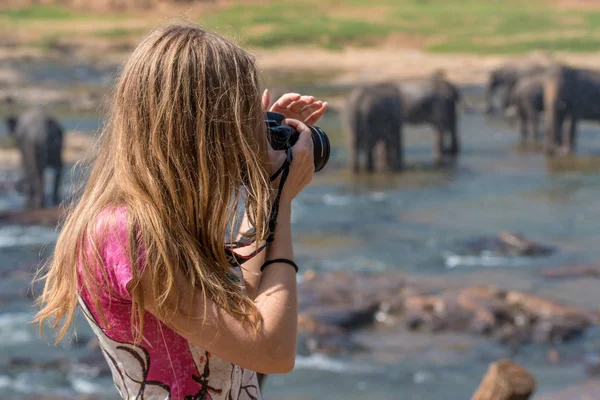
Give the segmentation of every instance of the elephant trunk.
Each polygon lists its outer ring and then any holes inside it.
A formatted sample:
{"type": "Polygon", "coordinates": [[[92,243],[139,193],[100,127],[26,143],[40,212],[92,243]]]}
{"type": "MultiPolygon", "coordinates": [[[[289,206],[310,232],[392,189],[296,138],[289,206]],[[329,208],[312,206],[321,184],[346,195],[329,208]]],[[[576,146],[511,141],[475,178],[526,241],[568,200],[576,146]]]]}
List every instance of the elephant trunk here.
{"type": "Polygon", "coordinates": [[[550,155],[554,153],[555,147],[561,134],[562,124],[559,107],[560,98],[559,97],[560,91],[558,79],[554,77],[549,77],[544,84],[544,107],[546,111],[547,125],[546,129],[545,148],[546,153],[550,155]]]}

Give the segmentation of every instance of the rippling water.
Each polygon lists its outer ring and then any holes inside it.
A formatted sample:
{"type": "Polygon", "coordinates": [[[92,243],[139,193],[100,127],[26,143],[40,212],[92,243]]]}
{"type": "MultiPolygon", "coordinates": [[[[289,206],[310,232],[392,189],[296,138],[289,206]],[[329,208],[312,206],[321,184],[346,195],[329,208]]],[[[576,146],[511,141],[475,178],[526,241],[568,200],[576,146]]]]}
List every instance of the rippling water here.
{"type": "MultiPolygon", "coordinates": [[[[394,271],[425,275],[445,281],[495,284],[502,287],[519,288],[595,309],[600,301],[595,280],[548,282],[538,277],[536,270],[543,266],[593,262],[600,259],[600,201],[600,128],[584,124],[581,128],[578,156],[549,162],[538,152],[517,147],[517,135],[502,121],[478,115],[465,115],[460,122],[464,150],[457,164],[440,169],[433,168],[433,133],[427,128],[410,127],[406,134],[406,159],[410,166],[405,173],[354,177],[345,171],[345,152],[336,114],[329,115],[321,125],[332,136],[334,148],[330,165],[316,177],[313,185],[300,195],[293,207],[293,221],[298,262],[306,270],[394,271]],[[560,249],[554,255],[532,259],[476,258],[458,256],[454,251],[463,240],[494,234],[501,230],[514,231],[560,249]]],[[[264,393],[266,399],[387,399],[391,398],[464,400],[472,394],[489,363],[503,356],[512,356],[534,371],[542,394],[585,380],[584,361],[600,351],[600,334],[593,328],[582,340],[556,347],[563,357],[557,366],[547,361],[548,346],[528,346],[515,355],[509,349],[485,339],[451,334],[430,336],[378,329],[358,333],[357,339],[374,351],[337,357],[299,354],[295,371],[287,376],[269,376],[264,393]]],[[[34,312],[27,290],[36,263],[50,252],[57,232],[39,227],[1,226],[0,235],[0,392],[8,399],[23,399],[38,395],[70,396],[88,392],[110,400],[117,397],[108,377],[91,368],[94,353],[77,342],[53,347],[43,342],[29,322],[34,312]]],[[[0,208],[15,208],[23,198],[13,193],[0,193],[0,208]]],[[[97,128],[98,120],[82,117],[67,119],[67,124],[97,128]]],[[[76,328],[82,343],[92,335],[87,325],[79,319],[76,328]]]]}

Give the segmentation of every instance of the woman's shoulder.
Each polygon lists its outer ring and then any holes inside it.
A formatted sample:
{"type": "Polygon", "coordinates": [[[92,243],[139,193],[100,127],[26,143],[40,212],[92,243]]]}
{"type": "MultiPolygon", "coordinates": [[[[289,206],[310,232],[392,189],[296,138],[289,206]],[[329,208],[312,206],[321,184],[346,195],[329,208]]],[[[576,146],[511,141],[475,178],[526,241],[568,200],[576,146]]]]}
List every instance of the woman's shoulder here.
{"type": "Polygon", "coordinates": [[[99,212],[92,223],[93,235],[95,239],[99,239],[103,238],[108,239],[124,239],[128,237],[129,229],[129,212],[126,206],[107,206],[99,212]]]}
{"type": "Polygon", "coordinates": [[[129,216],[129,212],[127,207],[122,205],[111,205],[103,208],[97,215],[95,221],[95,228],[111,228],[115,229],[125,225],[126,227],[129,216]]]}
{"type": "Polygon", "coordinates": [[[130,234],[129,213],[126,207],[116,206],[106,207],[97,214],[92,223],[90,241],[88,241],[87,260],[93,263],[100,262],[96,266],[99,279],[105,281],[111,291],[115,289],[119,299],[130,300],[130,296],[127,287],[128,282],[132,279],[133,273],[130,258],[130,247],[129,242],[130,234]]]}
{"type": "Polygon", "coordinates": [[[90,237],[92,246],[96,249],[105,262],[114,262],[123,263],[128,253],[130,233],[129,212],[126,206],[107,206],[98,213],[91,225],[90,237]]]}

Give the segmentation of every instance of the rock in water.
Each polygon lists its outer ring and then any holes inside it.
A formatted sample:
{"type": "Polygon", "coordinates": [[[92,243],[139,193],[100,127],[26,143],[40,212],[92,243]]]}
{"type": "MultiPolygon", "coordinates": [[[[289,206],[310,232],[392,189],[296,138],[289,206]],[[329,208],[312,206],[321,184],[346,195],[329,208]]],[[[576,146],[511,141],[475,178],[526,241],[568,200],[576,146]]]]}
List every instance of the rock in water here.
{"type": "Polygon", "coordinates": [[[534,392],[536,387],[535,379],[531,373],[523,367],[509,360],[502,360],[491,365],[488,370],[475,394],[473,395],[472,400],[528,400],[534,392]]]}
{"type": "Polygon", "coordinates": [[[510,253],[514,253],[521,256],[534,256],[551,254],[554,250],[552,247],[547,246],[525,239],[523,236],[506,231],[498,233],[498,238],[508,251],[510,253]]]}
{"type": "Polygon", "coordinates": [[[379,324],[391,327],[396,326],[419,332],[447,332],[468,333],[486,336],[508,345],[517,347],[527,343],[555,344],[578,338],[591,325],[598,324],[598,314],[592,311],[564,304],[528,293],[485,286],[449,287],[428,287],[410,282],[408,278],[398,274],[366,274],[342,272],[308,274],[299,286],[299,328],[307,351],[331,354],[361,350],[361,346],[353,341],[353,334],[356,330],[367,329],[379,324]]]}
{"type": "Polygon", "coordinates": [[[543,256],[551,254],[555,251],[554,247],[541,244],[527,239],[519,234],[508,232],[499,232],[496,236],[490,237],[483,237],[468,241],[462,246],[461,254],[475,256],[483,256],[484,254],[509,257],[512,256],[531,257],[536,256],[543,256]]]}

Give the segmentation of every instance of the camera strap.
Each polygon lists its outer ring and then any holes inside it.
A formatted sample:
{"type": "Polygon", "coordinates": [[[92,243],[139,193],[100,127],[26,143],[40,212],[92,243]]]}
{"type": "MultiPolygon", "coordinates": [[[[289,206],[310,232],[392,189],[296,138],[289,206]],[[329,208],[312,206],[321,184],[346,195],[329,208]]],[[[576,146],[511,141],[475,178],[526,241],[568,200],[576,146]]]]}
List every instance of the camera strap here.
{"type": "Polygon", "coordinates": [[[279,204],[282,191],[285,183],[289,174],[290,165],[293,158],[291,146],[286,149],[286,158],[281,167],[276,171],[274,175],[270,177],[271,182],[275,181],[281,174],[281,179],[279,183],[277,194],[272,205],[269,221],[269,235],[264,243],[249,254],[244,255],[234,252],[235,249],[240,249],[252,245],[254,242],[247,239],[243,239],[232,243],[225,244],[225,250],[228,260],[232,267],[240,266],[258,254],[270,243],[274,240],[276,226],[279,209],[279,204]]]}
{"type": "Polygon", "coordinates": [[[282,191],[285,183],[288,177],[291,163],[293,159],[292,148],[288,145],[286,152],[286,158],[281,166],[271,178],[271,182],[275,181],[281,174],[281,177],[278,188],[278,191],[272,206],[270,219],[269,222],[269,235],[266,241],[268,243],[272,242],[274,239],[277,220],[279,209],[279,204],[281,196],[282,191]]]}

